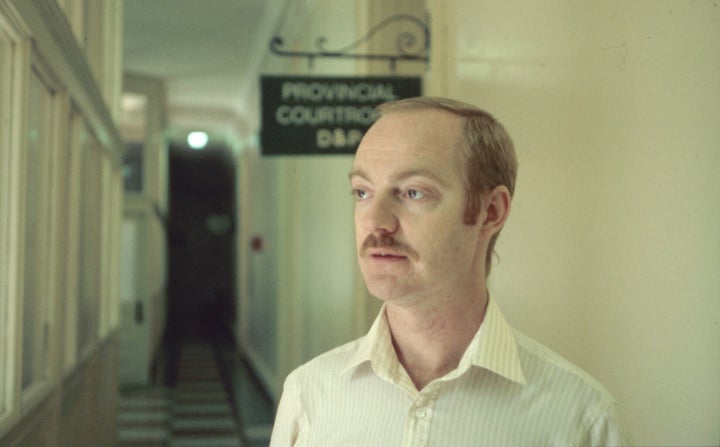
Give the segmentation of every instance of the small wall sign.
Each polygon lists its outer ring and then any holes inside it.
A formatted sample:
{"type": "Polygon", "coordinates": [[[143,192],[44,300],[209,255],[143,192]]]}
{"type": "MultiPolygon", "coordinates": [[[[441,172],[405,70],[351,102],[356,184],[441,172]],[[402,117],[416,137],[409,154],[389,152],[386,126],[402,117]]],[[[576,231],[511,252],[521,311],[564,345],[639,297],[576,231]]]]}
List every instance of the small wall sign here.
{"type": "Polygon", "coordinates": [[[421,96],[421,81],[419,77],[307,77],[265,76],[261,78],[262,109],[261,152],[266,155],[354,154],[364,133],[376,119],[374,108],[381,103],[391,100],[417,96],[421,96]]]}

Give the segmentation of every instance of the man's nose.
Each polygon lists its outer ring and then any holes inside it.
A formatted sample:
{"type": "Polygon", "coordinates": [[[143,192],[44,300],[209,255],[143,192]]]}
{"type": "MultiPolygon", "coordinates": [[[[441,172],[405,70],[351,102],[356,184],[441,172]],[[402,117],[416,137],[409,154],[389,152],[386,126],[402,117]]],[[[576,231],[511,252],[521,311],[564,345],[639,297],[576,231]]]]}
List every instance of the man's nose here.
{"type": "Polygon", "coordinates": [[[394,233],[398,230],[399,224],[396,207],[392,197],[375,196],[370,202],[365,205],[365,209],[362,212],[363,225],[368,232],[390,234],[394,233]]]}

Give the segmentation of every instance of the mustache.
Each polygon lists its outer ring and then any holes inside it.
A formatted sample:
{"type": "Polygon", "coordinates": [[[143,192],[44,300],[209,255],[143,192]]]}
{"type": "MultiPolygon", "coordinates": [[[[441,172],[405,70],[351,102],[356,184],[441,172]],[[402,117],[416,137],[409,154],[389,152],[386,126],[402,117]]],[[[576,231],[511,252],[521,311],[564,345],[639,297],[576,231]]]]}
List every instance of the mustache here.
{"type": "Polygon", "coordinates": [[[392,235],[384,234],[379,236],[375,234],[369,234],[361,246],[360,253],[361,255],[365,255],[369,249],[376,248],[391,248],[395,251],[403,255],[413,259],[417,258],[417,252],[407,245],[396,240],[392,235]]]}

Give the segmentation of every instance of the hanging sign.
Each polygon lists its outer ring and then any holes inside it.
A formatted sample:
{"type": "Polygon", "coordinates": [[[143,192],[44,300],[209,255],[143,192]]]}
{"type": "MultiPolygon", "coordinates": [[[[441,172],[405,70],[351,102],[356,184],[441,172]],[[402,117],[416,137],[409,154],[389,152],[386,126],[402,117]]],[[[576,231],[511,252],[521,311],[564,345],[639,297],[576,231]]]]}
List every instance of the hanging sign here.
{"type": "Polygon", "coordinates": [[[421,95],[421,82],[419,77],[310,77],[265,76],[261,78],[262,112],[261,148],[263,155],[353,154],[365,132],[376,119],[375,106],[387,101],[421,95]]]}

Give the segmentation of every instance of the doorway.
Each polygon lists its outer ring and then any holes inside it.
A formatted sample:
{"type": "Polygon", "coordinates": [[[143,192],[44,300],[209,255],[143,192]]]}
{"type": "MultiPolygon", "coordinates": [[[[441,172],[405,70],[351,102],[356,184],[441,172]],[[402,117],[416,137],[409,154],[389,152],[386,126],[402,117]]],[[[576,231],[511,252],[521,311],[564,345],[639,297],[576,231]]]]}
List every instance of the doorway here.
{"type": "Polygon", "coordinates": [[[230,335],[235,323],[235,236],[235,163],[231,152],[226,146],[209,146],[199,151],[180,144],[171,144],[169,155],[169,186],[168,247],[168,309],[167,330],[171,340],[178,341],[189,337],[212,338],[230,335]]]}

